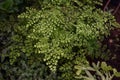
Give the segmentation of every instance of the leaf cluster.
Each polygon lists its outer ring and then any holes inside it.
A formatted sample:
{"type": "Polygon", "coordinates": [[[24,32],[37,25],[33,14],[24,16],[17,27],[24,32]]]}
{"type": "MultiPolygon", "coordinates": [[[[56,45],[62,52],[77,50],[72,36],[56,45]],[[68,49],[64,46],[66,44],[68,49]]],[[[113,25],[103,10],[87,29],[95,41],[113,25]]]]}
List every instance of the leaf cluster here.
{"type": "MultiPolygon", "coordinates": [[[[15,29],[15,30],[17,34],[13,36],[13,40],[18,44],[13,46],[11,49],[10,57],[11,59],[11,63],[14,62],[15,59],[21,55],[21,52],[25,53],[28,56],[35,54],[43,55],[43,59],[49,67],[53,72],[56,71],[56,67],[59,59],[64,58],[68,59],[72,59],[72,57],[78,54],[81,55],[81,54],[88,55],[94,54],[99,51],[99,44],[98,40],[100,40],[105,36],[103,35],[108,35],[109,30],[112,28],[111,24],[110,24],[112,20],[109,20],[111,15],[107,13],[104,13],[100,10],[95,8],[88,5],[87,5],[82,8],[74,6],[76,5],[70,4],[68,5],[70,6],[66,5],[61,7],[62,6],[57,5],[54,7],[49,7],[49,9],[45,8],[41,9],[43,10],[38,10],[30,8],[24,13],[23,13],[18,17],[21,19],[20,24],[15,29]]],[[[71,3],[73,2],[69,1],[67,2],[71,3]]],[[[94,55],[96,56],[100,55],[98,54],[94,55]]]]}
{"type": "MultiPolygon", "coordinates": [[[[109,32],[114,26],[115,21],[112,15],[108,13],[105,13],[101,10],[95,8],[95,4],[100,4],[98,3],[100,2],[96,3],[96,0],[80,0],[82,1],[76,0],[39,0],[39,3],[41,8],[39,9],[31,8],[27,8],[26,11],[18,16],[19,20],[19,21],[15,26],[13,32],[12,40],[13,44],[9,46],[10,50],[8,52],[8,57],[10,61],[11,62],[6,64],[11,66],[8,67],[15,66],[15,70],[13,69],[5,69],[5,71],[10,70],[11,70],[10,75],[14,72],[16,74],[17,78],[23,79],[27,79],[31,80],[36,77],[39,77],[36,79],[40,79],[44,77],[43,76],[47,75],[49,80],[52,74],[53,79],[56,79],[56,77],[60,80],[73,80],[75,75],[75,71],[74,66],[77,65],[83,66],[82,65],[89,66],[86,56],[89,56],[95,58],[101,57],[102,53],[100,49],[100,41],[102,41],[104,37],[109,35],[109,32]],[[38,73],[41,71],[40,76],[36,74],[38,73]],[[46,74],[43,74],[45,70],[46,74]],[[16,67],[18,71],[19,70],[17,73],[16,69],[16,67]],[[22,66],[22,69],[19,68],[22,66]],[[17,65],[21,65],[20,67],[17,65]],[[25,59],[22,58],[25,57],[25,59]],[[14,65],[16,64],[17,66],[14,65]]],[[[14,80],[14,77],[10,79],[14,80]]]]}
{"type": "Polygon", "coordinates": [[[120,75],[119,71],[118,73],[117,71],[114,67],[113,69],[112,67],[107,65],[106,62],[100,62],[102,63],[98,62],[96,63],[98,64],[93,63],[92,66],[88,66],[88,67],[76,65],[75,68],[76,70],[77,68],[76,74],[76,78],[86,80],[113,80],[114,75],[115,76],[119,77],[120,75]],[[84,72],[84,75],[81,75],[82,71],[84,72]]]}

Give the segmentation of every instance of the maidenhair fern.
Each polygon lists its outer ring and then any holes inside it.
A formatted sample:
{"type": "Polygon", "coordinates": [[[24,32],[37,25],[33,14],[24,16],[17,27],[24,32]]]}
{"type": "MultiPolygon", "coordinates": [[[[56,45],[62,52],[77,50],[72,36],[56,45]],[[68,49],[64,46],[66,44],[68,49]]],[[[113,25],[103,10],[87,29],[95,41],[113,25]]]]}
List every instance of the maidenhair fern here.
{"type": "Polygon", "coordinates": [[[81,8],[80,4],[78,5],[73,5],[77,2],[79,2],[69,0],[64,3],[67,3],[62,6],[57,4],[54,4],[56,5],[51,4],[53,0],[49,1],[51,2],[47,8],[43,6],[41,10],[37,10],[32,8],[27,8],[27,11],[19,15],[20,22],[18,26],[16,26],[14,30],[15,30],[16,35],[13,36],[13,40],[15,44],[11,46],[11,51],[10,56],[11,60],[11,64],[14,63],[17,58],[23,53],[27,56],[33,56],[33,58],[35,54],[39,54],[43,60],[49,67],[52,72],[56,72],[59,60],[63,59],[63,58],[67,60],[74,60],[75,55],[89,55],[94,56],[96,57],[100,55],[99,51],[99,45],[100,47],[98,40],[100,40],[105,36],[103,35],[108,35],[109,30],[112,28],[110,23],[113,21],[114,23],[114,19],[111,19],[111,15],[107,13],[103,13],[101,10],[89,5],[85,5],[81,8]]]}

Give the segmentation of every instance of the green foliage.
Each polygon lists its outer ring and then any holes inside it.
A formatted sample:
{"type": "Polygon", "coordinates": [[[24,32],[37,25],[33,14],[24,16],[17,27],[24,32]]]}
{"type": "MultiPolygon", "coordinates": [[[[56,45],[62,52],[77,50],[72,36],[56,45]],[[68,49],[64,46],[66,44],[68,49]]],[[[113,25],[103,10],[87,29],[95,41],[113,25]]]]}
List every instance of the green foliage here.
{"type": "Polygon", "coordinates": [[[74,69],[75,64],[76,65],[82,66],[85,65],[83,66],[88,66],[89,64],[87,60],[84,55],[79,56],[78,54],[77,56],[75,56],[72,60],[68,60],[62,59],[64,60],[59,60],[58,66],[57,70],[58,68],[57,73],[58,77],[57,75],[58,79],[59,80],[64,80],[62,79],[69,80],[76,80],[75,77],[75,73],[76,69],[74,69]]]}
{"type": "MultiPolygon", "coordinates": [[[[11,16],[11,19],[8,21],[1,21],[0,19],[0,53],[4,54],[9,50],[8,48],[12,42],[11,39],[12,34],[13,36],[13,28],[15,24],[14,20],[11,16]]],[[[2,54],[0,54],[0,55],[1,55],[2,54]]]]}
{"type": "Polygon", "coordinates": [[[3,20],[9,21],[9,18],[12,16],[16,18],[14,19],[18,19],[16,17],[18,14],[23,12],[24,10],[25,12],[25,8],[28,4],[27,5],[26,0],[2,0],[0,3],[0,21],[5,21],[3,20]]]}
{"type": "MultiPolygon", "coordinates": [[[[7,56],[4,56],[6,60],[5,60],[1,62],[0,63],[0,80],[37,80],[35,79],[42,80],[53,80],[54,78],[54,77],[53,73],[50,72],[48,67],[39,59],[40,60],[34,59],[30,57],[29,58],[27,57],[23,54],[24,55],[19,56],[21,57],[17,59],[17,63],[13,64],[15,65],[10,65],[9,60],[8,61],[7,56]]],[[[37,56],[35,57],[39,57],[38,55],[34,55],[34,57],[37,56]]]]}
{"type": "Polygon", "coordinates": [[[13,0],[5,0],[4,2],[0,3],[0,9],[2,10],[6,10],[10,9],[13,5],[13,0]]]}
{"type": "MultiPolygon", "coordinates": [[[[100,3],[98,1],[96,4],[96,0],[80,0],[82,1],[76,0],[36,0],[38,1],[40,5],[40,9],[28,8],[27,7],[27,11],[19,15],[19,23],[16,24],[12,33],[12,42],[13,42],[11,46],[9,46],[10,50],[9,50],[7,55],[9,59],[8,60],[5,64],[0,64],[4,67],[1,68],[1,74],[2,70],[7,71],[8,71],[5,76],[2,74],[1,79],[6,79],[4,78],[11,77],[7,80],[15,80],[20,78],[22,80],[33,80],[35,79],[56,80],[56,78],[60,80],[76,80],[75,77],[75,71],[74,66],[77,65],[82,66],[84,65],[85,67],[89,65],[87,60],[85,56],[90,56],[94,58],[101,57],[101,55],[105,56],[104,55],[100,49],[100,42],[98,41],[102,41],[104,37],[105,36],[109,35],[109,31],[113,28],[115,21],[113,17],[110,13],[105,13],[99,9],[95,9],[95,5],[100,3]],[[10,67],[6,69],[5,66],[10,67]],[[16,74],[14,75],[12,77],[12,74],[16,74]],[[9,62],[10,59],[10,64],[9,62]]],[[[77,74],[81,72],[79,70],[77,74]]]]}
{"type": "Polygon", "coordinates": [[[91,68],[89,65],[88,67],[82,66],[77,66],[79,65],[75,66],[75,69],[77,69],[76,76],[76,78],[86,80],[112,80],[114,76],[120,77],[120,73],[118,72],[117,71],[114,67],[113,69],[112,67],[107,65],[106,62],[100,62],[102,63],[98,62],[97,64],[93,63],[91,68]],[[83,75],[81,75],[82,71],[86,73],[83,75]]]}
{"type": "Polygon", "coordinates": [[[31,56],[34,54],[36,54],[43,55],[43,59],[49,67],[51,71],[55,72],[56,71],[56,67],[59,59],[64,58],[70,60],[68,59],[72,59],[72,57],[78,54],[80,55],[82,54],[95,56],[95,57],[99,56],[98,51],[99,53],[99,44],[98,40],[103,38],[105,36],[103,35],[108,35],[109,30],[112,28],[110,23],[112,22],[111,17],[111,15],[107,13],[104,13],[100,10],[95,8],[88,5],[87,5],[82,8],[76,7],[78,6],[73,5],[71,1],[67,1],[70,3],[68,7],[68,5],[60,6],[58,4],[54,7],[49,7],[49,9],[45,8],[41,9],[43,10],[38,10],[30,8],[28,8],[26,12],[19,15],[19,17],[21,20],[20,25],[15,28],[16,33],[17,34],[13,36],[13,40],[18,44],[13,45],[10,55],[11,61],[11,65],[15,60],[15,59],[21,55],[21,51],[22,52],[26,54],[26,56],[31,56]],[[96,53],[97,51],[97,55],[96,53]]]}
{"type": "Polygon", "coordinates": [[[68,5],[72,3],[72,4],[75,3],[80,5],[78,6],[82,6],[86,4],[86,5],[95,6],[97,4],[101,5],[102,3],[101,4],[102,0],[79,0],[81,1],[77,0],[45,0],[41,1],[43,0],[39,0],[37,1],[41,4],[42,8],[44,6],[45,8],[45,4],[47,4],[51,5],[51,4],[56,6],[57,5],[61,5],[59,6],[64,5],[68,5]]]}

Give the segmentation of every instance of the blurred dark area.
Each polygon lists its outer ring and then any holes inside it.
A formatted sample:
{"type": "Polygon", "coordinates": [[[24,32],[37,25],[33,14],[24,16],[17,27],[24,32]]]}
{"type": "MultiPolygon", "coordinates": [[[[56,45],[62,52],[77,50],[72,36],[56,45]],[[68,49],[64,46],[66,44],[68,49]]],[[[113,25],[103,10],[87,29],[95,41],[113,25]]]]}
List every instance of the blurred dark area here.
{"type": "MultiPolygon", "coordinates": [[[[105,42],[103,44],[107,45],[107,48],[110,49],[110,50],[112,54],[111,56],[115,57],[114,58],[106,62],[108,63],[108,64],[115,68],[119,71],[120,71],[120,28],[115,28],[117,29],[111,30],[110,35],[111,36],[107,36],[109,37],[105,38],[103,42],[105,42]]],[[[103,11],[107,11],[111,12],[114,16],[117,22],[120,24],[120,0],[103,0],[103,6],[102,7],[103,11]]],[[[116,78],[116,77],[112,80],[120,80],[120,78],[116,78]]]]}

